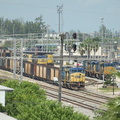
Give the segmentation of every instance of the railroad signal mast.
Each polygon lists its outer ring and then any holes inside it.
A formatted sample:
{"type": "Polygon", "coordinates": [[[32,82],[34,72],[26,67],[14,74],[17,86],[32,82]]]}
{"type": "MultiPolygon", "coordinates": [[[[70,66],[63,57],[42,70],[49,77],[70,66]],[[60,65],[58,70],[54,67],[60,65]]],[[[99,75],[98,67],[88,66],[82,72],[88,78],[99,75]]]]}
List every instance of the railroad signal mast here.
{"type": "Polygon", "coordinates": [[[73,49],[75,53],[76,49],[77,45],[75,44],[73,44],[73,49]]]}
{"type": "MultiPolygon", "coordinates": [[[[75,53],[76,49],[77,45],[75,44],[74,43],[72,47],[75,53]]],[[[73,35],[73,39],[77,39],[77,34],[75,33],[73,33],[72,37],[73,35]]]]}

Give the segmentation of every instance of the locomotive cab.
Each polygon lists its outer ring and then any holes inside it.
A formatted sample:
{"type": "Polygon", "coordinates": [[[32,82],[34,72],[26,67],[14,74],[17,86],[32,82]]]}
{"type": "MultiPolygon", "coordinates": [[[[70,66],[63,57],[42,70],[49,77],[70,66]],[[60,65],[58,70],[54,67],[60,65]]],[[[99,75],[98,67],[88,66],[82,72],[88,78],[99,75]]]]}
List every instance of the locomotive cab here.
{"type": "Polygon", "coordinates": [[[84,69],[82,68],[70,68],[69,70],[67,69],[63,70],[65,71],[65,76],[66,74],[64,81],[64,85],[68,86],[67,87],[67,88],[72,89],[76,89],[77,90],[81,88],[84,88],[85,86],[85,78],[84,69]]]}

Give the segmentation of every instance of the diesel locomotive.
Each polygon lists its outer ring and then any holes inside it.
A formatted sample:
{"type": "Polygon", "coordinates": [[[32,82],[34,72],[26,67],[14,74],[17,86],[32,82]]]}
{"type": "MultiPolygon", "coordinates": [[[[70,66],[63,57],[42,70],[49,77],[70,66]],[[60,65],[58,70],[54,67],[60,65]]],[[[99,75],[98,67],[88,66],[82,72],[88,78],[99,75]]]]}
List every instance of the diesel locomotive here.
{"type": "Polygon", "coordinates": [[[107,61],[103,61],[89,60],[84,60],[83,63],[83,67],[85,70],[85,75],[89,77],[94,77],[98,79],[107,80],[112,73],[115,72],[116,68],[116,64],[112,62],[113,63],[111,63],[107,61]]]}

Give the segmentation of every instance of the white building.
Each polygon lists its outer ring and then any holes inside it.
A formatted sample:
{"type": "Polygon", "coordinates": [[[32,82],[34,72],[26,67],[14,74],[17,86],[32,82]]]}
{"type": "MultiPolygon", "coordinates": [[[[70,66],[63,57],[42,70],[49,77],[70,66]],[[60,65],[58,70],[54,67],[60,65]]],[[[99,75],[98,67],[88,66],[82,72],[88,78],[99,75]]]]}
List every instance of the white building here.
{"type": "Polygon", "coordinates": [[[2,106],[5,106],[5,93],[8,92],[15,90],[14,89],[0,85],[0,104],[1,102],[2,106]]]}
{"type": "MultiPolygon", "coordinates": [[[[1,102],[2,106],[5,106],[5,94],[6,92],[10,92],[14,90],[15,89],[11,88],[0,85],[0,104],[1,102]]],[[[0,120],[18,120],[14,118],[5,114],[0,112],[0,120]]]]}

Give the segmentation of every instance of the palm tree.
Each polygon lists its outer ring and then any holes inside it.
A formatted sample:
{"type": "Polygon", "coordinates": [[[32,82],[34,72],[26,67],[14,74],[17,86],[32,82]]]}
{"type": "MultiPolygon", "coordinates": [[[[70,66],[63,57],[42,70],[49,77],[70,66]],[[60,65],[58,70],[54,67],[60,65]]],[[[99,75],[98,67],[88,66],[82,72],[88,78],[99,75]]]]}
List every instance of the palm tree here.
{"type": "Polygon", "coordinates": [[[84,46],[84,48],[87,52],[88,56],[89,59],[90,55],[90,51],[93,50],[91,48],[92,40],[93,39],[89,38],[87,39],[83,42],[84,46]]]}
{"type": "Polygon", "coordinates": [[[99,44],[100,40],[98,37],[96,37],[92,39],[93,43],[93,46],[92,46],[94,53],[94,57],[95,55],[95,51],[96,53],[99,48],[99,44]]]}
{"type": "Polygon", "coordinates": [[[79,52],[82,57],[85,52],[85,47],[83,43],[82,42],[79,46],[79,52]]]}
{"type": "MultiPolygon", "coordinates": [[[[107,120],[105,119],[112,120],[119,120],[120,118],[120,97],[115,97],[117,98],[111,99],[105,104],[105,109],[107,110],[103,111],[105,110],[101,110],[95,111],[96,116],[95,116],[94,120],[107,120]]],[[[120,71],[115,71],[117,72],[113,72],[113,75],[115,75],[119,77],[120,77],[120,71]]]]}
{"type": "Polygon", "coordinates": [[[119,78],[120,76],[120,71],[116,71],[115,75],[116,74],[119,78]]]}
{"type": "Polygon", "coordinates": [[[120,97],[116,97],[116,98],[109,100],[107,104],[105,104],[106,110],[104,111],[105,110],[101,110],[95,111],[96,117],[95,115],[94,120],[108,120],[106,119],[111,120],[119,120],[120,118],[120,97]]]}

